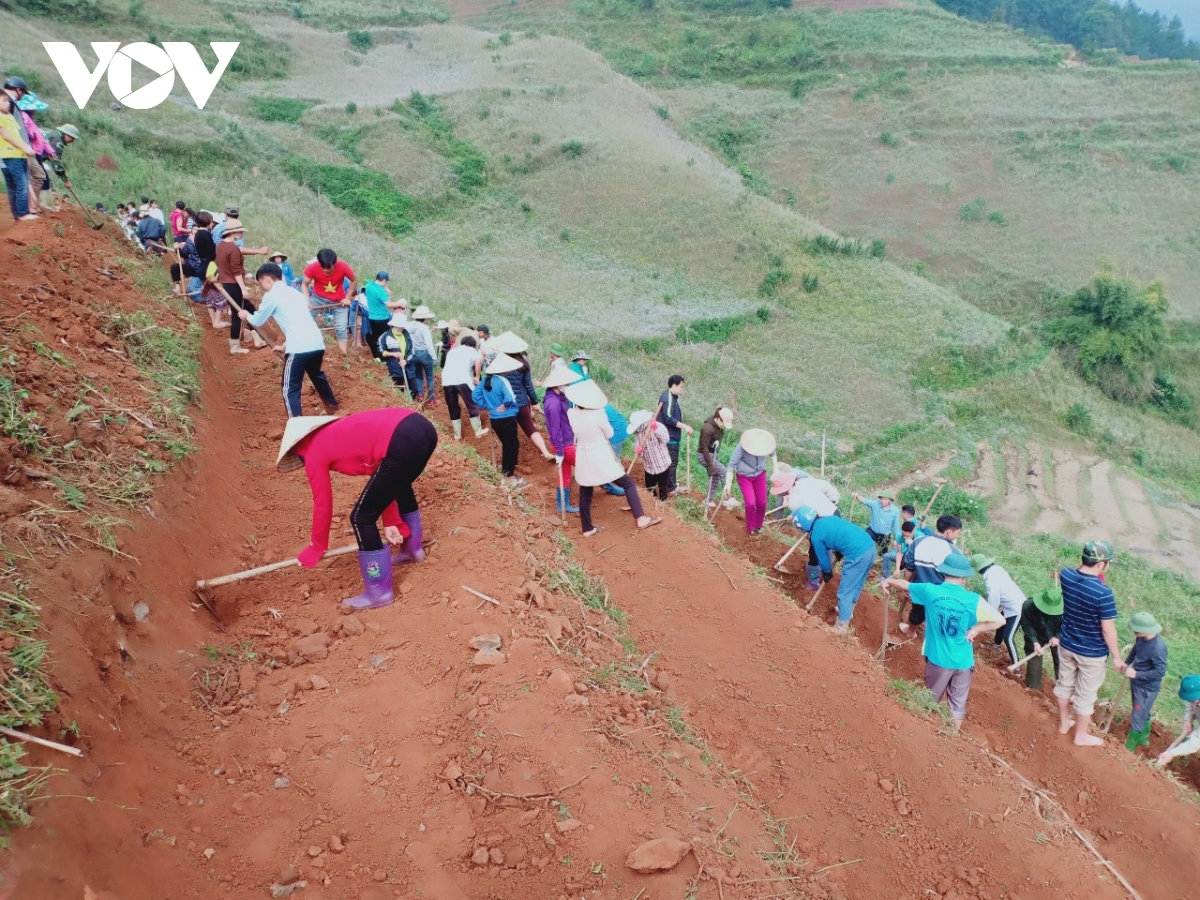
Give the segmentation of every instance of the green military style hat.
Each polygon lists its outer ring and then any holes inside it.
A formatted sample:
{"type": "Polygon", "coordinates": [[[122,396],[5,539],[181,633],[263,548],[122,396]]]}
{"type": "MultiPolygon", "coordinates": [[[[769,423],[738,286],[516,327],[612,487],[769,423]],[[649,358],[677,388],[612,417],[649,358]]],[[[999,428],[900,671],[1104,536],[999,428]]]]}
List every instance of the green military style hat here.
{"type": "Polygon", "coordinates": [[[1107,562],[1112,561],[1115,557],[1115,549],[1112,544],[1106,541],[1089,541],[1084,545],[1083,552],[1083,557],[1090,562],[1107,562]]]}
{"type": "Polygon", "coordinates": [[[1032,598],[1035,607],[1045,615],[1056,616],[1063,616],[1063,601],[1061,589],[1056,586],[1047,588],[1032,598]]]}

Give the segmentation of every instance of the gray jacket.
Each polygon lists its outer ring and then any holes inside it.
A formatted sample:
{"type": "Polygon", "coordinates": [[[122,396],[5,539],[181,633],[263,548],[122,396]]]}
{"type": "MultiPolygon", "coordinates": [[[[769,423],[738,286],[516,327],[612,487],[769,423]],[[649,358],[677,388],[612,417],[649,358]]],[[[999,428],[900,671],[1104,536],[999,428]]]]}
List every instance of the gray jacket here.
{"type": "Polygon", "coordinates": [[[769,456],[755,456],[747,453],[739,442],[732,453],[727,470],[737,476],[752,478],[765,472],[770,458],[769,456]]]}

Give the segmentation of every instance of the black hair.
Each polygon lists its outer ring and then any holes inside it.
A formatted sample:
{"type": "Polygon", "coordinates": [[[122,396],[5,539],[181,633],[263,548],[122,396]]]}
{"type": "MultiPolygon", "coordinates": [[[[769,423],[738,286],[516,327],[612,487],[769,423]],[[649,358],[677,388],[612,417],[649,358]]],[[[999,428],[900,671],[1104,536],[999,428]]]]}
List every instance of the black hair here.
{"type": "Polygon", "coordinates": [[[190,207],[184,207],[184,211],[192,218],[194,219],[196,214],[194,209],[190,207]]]}
{"type": "Polygon", "coordinates": [[[683,376],[678,374],[674,374],[669,377],[667,382],[668,388],[683,384],[685,380],[683,376]]]}
{"type": "Polygon", "coordinates": [[[261,265],[257,270],[255,274],[256,280],[265,277],[269,277],[277,281],[282,281],[283,277],[282,268],[277,264],[272,262],[268,262],[261,265]]]}
{"type": "Polygon", "coordinates": [[[141,203],[143,204],[147,204],[150,202],[150,198],[148,196],[142,195],[141,198],[141,203]]]}
{"type": "Polygon", "coordinates": [[[461,338],[460,344],[464,346],[468,346],[473,348],[477,347],[477,343],[474,337],[469,335],[461,338]]]}
{"type": "Polygon", "coordinates": [[[492,387],[492,383],[493,375],[490,373],[485,373],[483,384],[485,391],[490,391],[492,387]]]}
{"type": "Polygon", "coordinates": [[[910,520],[910,521],[903,522],[901,528],[902,532],[906,534],[915,532],[916,528],[916,523],[910,520]]]}
{"type": "Polygon", "coordinates": [[[936,527],[938,533],[943,533],[949,530],[962,529],[962,522],[959,517],[947,514],[940,516],[937,520],[936,527]]]}
{"type": "Polygon", "coordinates": [[[911,515],[915,517],[916,513],[915,507],[911,504],[906,504],[902,506],[902,512],[911,515]]]}
{"type": "Polygon", "coordinates": [[[482,324],[477,327],[476,331],[486,333],[490,335],[490,328],[486,324],[482,324]]]}
{"type": "Polygon", "coordinates": [[[336,252],[328,248],[324,248],[319,250],[316,257],[319,264],[324,268],[331,268],[337,263],[338,259],[336,252]]]}
{"type": "Polygon", "coordinates": [[[177,200],[175,204],[175,208],[182,210],[186,209],[185,201],[181,200],[177,200]]]}
{"type": "Polygon", "coordinates": [[[203,228],[207,228],[212,225],[213,219],[211,213],[205,210],[202,210],[196,214],[195,221],[197,225],[203,228]]]}

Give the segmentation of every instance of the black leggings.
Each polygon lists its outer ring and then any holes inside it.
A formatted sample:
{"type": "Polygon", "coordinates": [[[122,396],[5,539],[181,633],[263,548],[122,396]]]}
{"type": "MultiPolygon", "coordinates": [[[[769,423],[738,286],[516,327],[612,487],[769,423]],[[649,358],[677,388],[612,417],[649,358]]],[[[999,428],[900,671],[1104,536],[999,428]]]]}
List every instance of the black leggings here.
{"type": "MultiPolygon", "coordinates": [[[[252,314],[257,310],[250,300],[244,298],[240,285],[236,283],[224,283],[222,286],[232,299],[243,309],[252,314]]],[[[236,309],[231,309],[231,319],[229,339],[235,341],[240,339],[243,324],[236,309]]]]}
{"type": "MultiPolygon", "coordinates": [[[[623,475],[611,483],[616,486],[625,490],[625,499],[629,506],[635,521],[645,514],[633,479],[628,475],[623,475]]],[[[579,493],[579,506],[582,529],[584,533],[590,532],[593,528],[591,516],[591,508],[594,490],[594,486],[580,486],[579,493]]]]}
{"type": "MultiPolygon", "coordinates": [[[[181,278],[181,268],[179,263],[172,263],[170,267],[172,282],[179,285],[181,278]]],[[[182,267],[182,277],[199,277],[199,274],[188,264],[184,263],[182,267]]]]}
{"type": "Polygon", "coordinates": [[[479,417],[479,410],[471,398],[471,388],[466,385],[454,385],[442,388],[451,420],[456,421],[461,419],[460,399],[466,407],[469,417],[474,418],[479,417]]]}
{"type": "Polygon", "coordinates": [[[436,430],[430,422],[418,413],[412,413],[398,424],[392,434],[386,455],[370,478],[351,511],[350,519],[360,550],[367,552],[382,550],[383,546],[377,522],[391,504],[396,502],[401,516],[417,512],[418,506],[412,485],[424,470],[436,447],[438,439],[436,430]]]}
{"type": "Polygon", "coordinates": [[[382,320],[368,319],[369,329],[369,334],[368,338],[370,351],[375,359],[382,359],[379,343],[380,338],[388,332],[389,328],[389,320],[382,320]]]}
{"type": "Polygon", "coordinates": [[[503,475],[510,477],[514,476],[519,454],[519,440],[517,416],[498,419],[494,418],[490,419],[489,424],[499,440],[502,449],[501,464],[501,470],[503,475]]]}
{"type": "Polygon", "coordinates": [[[516,417],[521,429],[527,437],[531,438],[537,431],[532,412],[532,408],[529,404],[520,407],[516,417]]]}

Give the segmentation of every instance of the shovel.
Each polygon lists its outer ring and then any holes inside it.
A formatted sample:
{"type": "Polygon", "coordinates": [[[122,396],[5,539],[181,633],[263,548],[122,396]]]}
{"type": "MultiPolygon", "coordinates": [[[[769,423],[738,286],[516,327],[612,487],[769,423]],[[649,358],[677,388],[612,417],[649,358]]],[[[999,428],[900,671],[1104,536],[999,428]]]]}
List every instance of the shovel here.
{"type": "Polygon", "coordinates": [[[103,227],[103,223],[95,222],[91,216],[87,208],[79,199],[72,187],[68,184],[66,187],[75,201],[80,207],[83,212],[84,216],[92,230],[101,230],[103,227]]]}

